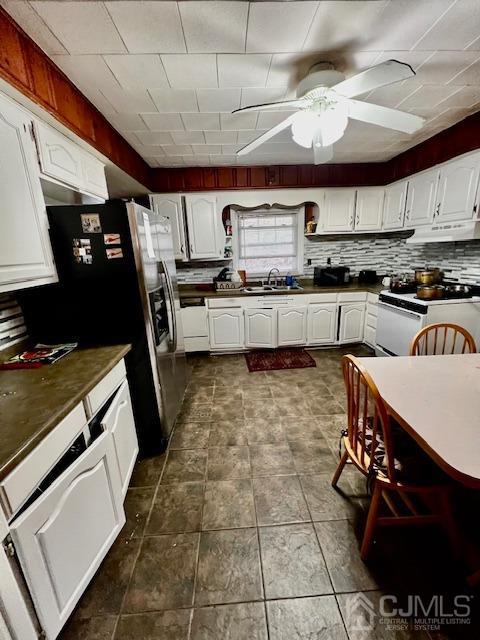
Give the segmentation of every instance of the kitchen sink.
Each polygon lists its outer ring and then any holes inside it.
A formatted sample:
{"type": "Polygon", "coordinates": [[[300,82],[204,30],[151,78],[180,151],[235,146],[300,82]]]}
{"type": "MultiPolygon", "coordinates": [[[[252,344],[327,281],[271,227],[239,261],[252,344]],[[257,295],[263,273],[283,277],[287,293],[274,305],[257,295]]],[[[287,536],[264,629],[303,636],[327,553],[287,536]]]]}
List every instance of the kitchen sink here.
{"type": "Polygon", "coordinates": [[[280,291],[285,291],[302,290],[302,287],[297,286],[295,287],[288,287],[284,285],[283,286],[267,285],[263,285],[261,286],[248,286],[243,288],[242,292],[246,294],[259,293],[274,293],[280,291]]]}

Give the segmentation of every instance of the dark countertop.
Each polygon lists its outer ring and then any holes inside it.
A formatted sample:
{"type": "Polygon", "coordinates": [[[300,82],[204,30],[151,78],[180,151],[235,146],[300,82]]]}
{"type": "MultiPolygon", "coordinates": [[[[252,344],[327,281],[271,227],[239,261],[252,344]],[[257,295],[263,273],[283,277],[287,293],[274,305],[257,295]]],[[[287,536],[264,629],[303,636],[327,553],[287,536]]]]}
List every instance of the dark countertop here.
{"type": "Polygon", "coordinates": [[[299,278],[299,283],[303,288],[300,290],[291,289],[293,290],[275,292],[248,294],[244,293],[238,289],[217,291],[211,290],[207,291],[200,289],[194,284],[179,284],[179,291],[180,299],[199,297],[205,298],[236,297],[243,297],[267,295],[269,296],[280,295],[291,295],[321,293],[333,293],[363,291],[377,294],[385,288],[381,283],[375,284],[359,284],[356,279],[347,285],[334,287],[322,287],[313,285],[313,279],[303,279],[299,278]]]}
{"type": "MultiPolygon", "coordinates": [[[[56,427],[59,423],[130,350],[130,345],[114,345],[85,348],[78,348],[54,364],[43,366],[37,369],[9,370],[0,371],[0,481],[37,446],[42,439],[56,427]]],[[[25,345],[17,345],[1,353],[0,361],[4,361],[13,355],[25,349],[25,345]]]]}

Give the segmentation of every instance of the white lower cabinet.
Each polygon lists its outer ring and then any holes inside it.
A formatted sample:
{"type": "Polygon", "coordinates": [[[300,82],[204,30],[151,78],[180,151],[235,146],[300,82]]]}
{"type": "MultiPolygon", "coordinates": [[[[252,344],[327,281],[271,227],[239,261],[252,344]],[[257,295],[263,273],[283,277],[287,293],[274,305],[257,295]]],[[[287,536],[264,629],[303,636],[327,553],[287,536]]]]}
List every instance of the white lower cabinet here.
{"type": "Polygon", "coordinates": [[[350,343],[359,342],[363,341],[364,325],[365,303],[344,303],[339,306],[339,343],[350,343]]]}
{"type": "Polygon", "coordinates": [[[279,347],[284,346],[298,345],[305,344],[307,340],[307,306],[300,306],[298,307],[291,307],[279,308],[277,311],[277,344],[279,347]]]}
{"type": "Polygon", "coordinates": [[[376,335],[378,303],[378,295],[369,293],[367,299],[364,328],[364,341],[369,347],[375,348],[376,344],[376,335]]]}
{"type": "Polygon", "coordinates": [[[244,312],[245,316],[245,346],[248,348],[274,348],[276,345],[276,333],[275,329],[276,321],[276,310],[268,308],[262,309],[247,308],[244,312]]]}
{"type": "Polygon", "coordinates": [[[77,602],[119,533],[125,521],[121,481],[117,463],[114,443],[111,432],[104,432],[93,443],[29,508],[10,524],[10,531],[39,619],[47,640],[53,640],[57,636],[77,602]]]}
{"type": "Polygon", "coordinates": [[[239,349],[244,347],[244,327],[243,310],[240,306],[235,308],[221,308],[209,310],[209,328],[210,346],[212,350],[219,349],[239,349]]]}
{"type": "Polygon", "coordinates": [[[308,320],[307,343],[311,345],[334,344],[336,339],[337,319],[337,303],[324,303],[322,304],[310,304],[308,308],[308,320]]]}
{"type": "Polygon", "coordinates": [[[132,406],[128,383],[125,379],[116,393],[114,398],[104,417],[101,422],[103,429],[112,435],[116,459],[122,486],[122,495],[125,497],[138,453],[138,441],[136,432],[132,406]]]}

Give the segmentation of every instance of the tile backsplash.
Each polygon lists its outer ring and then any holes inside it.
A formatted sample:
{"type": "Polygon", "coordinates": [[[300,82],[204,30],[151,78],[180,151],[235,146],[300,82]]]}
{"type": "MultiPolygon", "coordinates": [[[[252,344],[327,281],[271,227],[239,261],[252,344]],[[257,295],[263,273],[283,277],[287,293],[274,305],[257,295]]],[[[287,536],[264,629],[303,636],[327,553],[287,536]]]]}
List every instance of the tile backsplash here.
{"type": "MultiPolygon", "coordinates": [[[[348,236],[324,236],[305,238],[304,267],[304,275],[313,275],[314,266],[325,265],[329,257],[334,265],[339,264],[349,266],[354,276],[362,269],[376,269],[379,274],[399,273],[411,270],[416,267],[425,265],[438,267],[445,272],[446,277],[469,283],[480,283],[480,240],[460,242],[420,244],[416,245],[406,244],[406,239],[412,232],[401,232],[393,234],[376,234],[348,236]],[[313,264],[306,264],[309,258],[313,264]]],[[[213,277],[225,266],[231,266],[231,263],[224,262],[205,262],[183,267],[182,263],[177,263],[178,279],[180,283],[194,283],[211,282],[213,277]]]]}

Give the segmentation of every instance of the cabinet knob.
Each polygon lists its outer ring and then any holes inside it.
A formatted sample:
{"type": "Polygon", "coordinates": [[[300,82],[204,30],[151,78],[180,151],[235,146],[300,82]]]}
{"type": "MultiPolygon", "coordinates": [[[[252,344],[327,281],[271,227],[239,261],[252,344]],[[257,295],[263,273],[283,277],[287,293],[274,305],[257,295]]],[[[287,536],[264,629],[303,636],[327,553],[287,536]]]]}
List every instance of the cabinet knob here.
{"type": "Polygon", "coordinates": [[[441,202],[437,203],[435,212],[434,217],[438,216],[440,211],[441,203],[439,203],[441,202]]]}
{"type": "Polygon", "coordinates": [[[410,209],[407,209],[406,214],[406,218],[407,220],[410,219],[410,209]]]}

